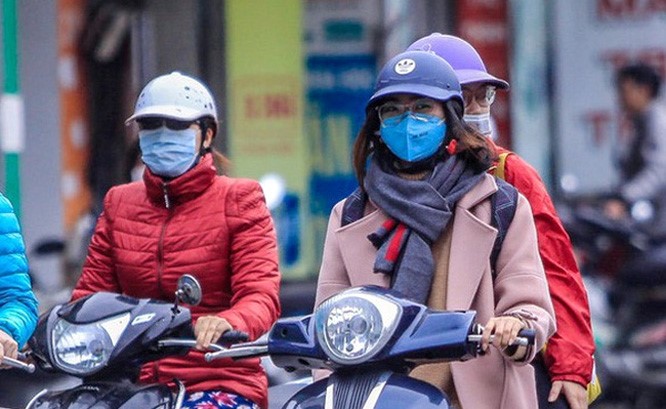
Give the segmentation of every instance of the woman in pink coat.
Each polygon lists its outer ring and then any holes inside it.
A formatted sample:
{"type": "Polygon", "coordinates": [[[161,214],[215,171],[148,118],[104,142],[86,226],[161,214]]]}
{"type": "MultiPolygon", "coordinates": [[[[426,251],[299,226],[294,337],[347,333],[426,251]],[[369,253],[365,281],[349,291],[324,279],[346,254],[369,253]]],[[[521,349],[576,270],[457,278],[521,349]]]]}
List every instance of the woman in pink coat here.
{"type": "Polygon", "coordinates": [[[537,246],[535,227],[527,201],[519,194],[514,215],[493,266],[490,257],[498,230],[491,226],[491,198],[502,182],[487,174],[495,156],[484,137],[462,122],[463,100],[456,75],[447,62],[434,54],[423,51],[408,51],[400,54],[389,61],[380,72],[373,95],[367,104],[366,119],[354,146],[354,163],[361,190],[335,206],[330,217],[318,284],[316,304],[349,287],[372,284],[393,288],[412,300],[440,310],[476,310],[479,322],[485,325],[482,346],[488,354],[466,362],[441,363],[418,366],[410,375],[429,382],[446,392],[456,409],[533,409],[538,407],[533,370],[528,363],[555,330],[554,314],[537,246]],[[536,348],[507,348],[523,327],[536,330],[536,348]]]}

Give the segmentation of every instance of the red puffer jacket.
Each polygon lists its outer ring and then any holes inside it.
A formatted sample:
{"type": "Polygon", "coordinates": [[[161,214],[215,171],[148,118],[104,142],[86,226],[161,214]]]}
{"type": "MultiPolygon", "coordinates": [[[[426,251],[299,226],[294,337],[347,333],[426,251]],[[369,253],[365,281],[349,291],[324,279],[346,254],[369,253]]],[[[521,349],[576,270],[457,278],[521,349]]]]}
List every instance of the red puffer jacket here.
{"type": "MultiPolygon", "coordinates": [[[[253,340],[267,331],[280,314],[278,294],[279,288],[278,255],[274,227],[259,184],[254,181],[217,176],[210,155],[206,155],[195,168],[167,183],[146,169],[143,182],[136,182],[112,188],[105,197],[103,213],[99,217],[81,276],[73,293],[72,300],[99,291],[119,292],[134,297],[173,300],[178,278],[185,273],[194,274],[201,283],[203,291],[202,303],[191,309],[194,320],[203,315],[215,314],[226,319],[236,329],[248,332],[253,340]]],[[[247,397],[263,407],[267,407],[267,379],[258,359],[232,361],[223,359],[210,363],[204,362],[202,353],[194,351],[185,356],[169,358],[145,365],[142,369],[141,381],[167,383],[177,378],[184,382],[189,392],[208,390],[225,390],[247,397]]]]}

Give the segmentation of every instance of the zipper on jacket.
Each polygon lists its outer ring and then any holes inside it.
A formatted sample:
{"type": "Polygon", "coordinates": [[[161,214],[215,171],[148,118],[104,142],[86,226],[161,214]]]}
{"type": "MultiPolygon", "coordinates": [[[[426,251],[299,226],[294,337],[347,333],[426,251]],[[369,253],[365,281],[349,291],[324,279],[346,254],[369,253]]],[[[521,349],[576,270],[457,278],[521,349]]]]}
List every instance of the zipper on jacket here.
{"type": "Polygon", "coordinates": [[[167,183],[163,183],[162,186],[163,193],[164,197],[165,207],[168,209],[170,209],[170,200],[168,194],[168,187],[167,183]]]}
{"type": "Polygon", "coordinates": [[[159,291],[162,298],[169,300],[168,296],[164,290],[162,282],[162,276],[164,265],[164,241],[166,230],[172,216],[173,212],[171,208],[169,199],[168,194],[167,184],[163,182],[163,190],[165,201],[165,205],[168,212],[167,217],[162,226],[159,238],[158,245],[158,251],[157,282],[159,291]]]}

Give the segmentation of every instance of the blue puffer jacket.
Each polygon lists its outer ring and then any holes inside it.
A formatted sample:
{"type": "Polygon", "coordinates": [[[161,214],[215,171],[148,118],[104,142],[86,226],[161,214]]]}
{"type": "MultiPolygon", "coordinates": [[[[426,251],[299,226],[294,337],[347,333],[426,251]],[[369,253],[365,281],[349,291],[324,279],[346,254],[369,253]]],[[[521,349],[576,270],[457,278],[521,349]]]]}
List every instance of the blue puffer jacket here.
{"type": "Polygon", "coordinates": [[[11,204],[7,198],[0,194],[0,329],[14,338],[21,347],[31,335],[35,328],[38,316],[37,301],[32,291],[28,271],[28,267],[23,239],[20,232],[19,224],[11,204]]]}

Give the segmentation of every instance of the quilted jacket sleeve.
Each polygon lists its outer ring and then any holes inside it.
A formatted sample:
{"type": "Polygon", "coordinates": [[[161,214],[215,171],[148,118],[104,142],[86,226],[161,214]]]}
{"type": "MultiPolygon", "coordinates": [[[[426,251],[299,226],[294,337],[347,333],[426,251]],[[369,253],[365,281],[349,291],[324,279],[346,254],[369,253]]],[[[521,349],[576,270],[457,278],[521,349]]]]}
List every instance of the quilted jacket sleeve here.
{"type": "Polygon", "coordinates": [[[231,308],[218,314],[221,317],[226,319],[235,329],[248,332],[253,340],[268,331],[280,314],[279,291],[280,274],[278,268],[278,259],[277,240],[272,219],[268,209],[260,186],[257,182],[238,178],[230,188],[226,197],[227,221],[229,226],[231,247],[232,293],[231,308]]]}
{"type": "Polygon", "coordinates": [[[113,201],[112,198],[117,189],[111,189],[107,194],[104,200],[104,207],[102,212],[97,221],[94,233],[88,248],[88,253],[82,271],[81,275],[74,289],[72,296],[72,301],[90,294],[101,291],[115,292],[120,293],[122,291],[113,268],[114,264],[111,252],[111,227],[113,223],[112,218],[113,211],[112,206],[113,201]]]}
{"type": "Polygon", "coordinates": [[[28,266],[23,239],[21,235],[19,224],[11,204],[7,198],[0,194],[0,329],[11,336],[21,347],[31,335],[36,325],[38,314],[37,301],[32,291],[28,271],[28,266]]]}

